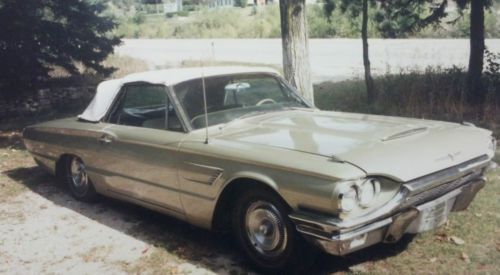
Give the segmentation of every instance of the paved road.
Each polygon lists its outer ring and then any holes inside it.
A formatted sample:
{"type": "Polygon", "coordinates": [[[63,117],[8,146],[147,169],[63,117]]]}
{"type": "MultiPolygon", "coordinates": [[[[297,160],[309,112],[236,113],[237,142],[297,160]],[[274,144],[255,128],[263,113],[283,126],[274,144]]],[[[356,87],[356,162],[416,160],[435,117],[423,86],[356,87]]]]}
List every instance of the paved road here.
{"type": "MultiPolygon", "coordinates": [[[[258,63],[281,66],[281,40],[277,39],[194,39],[178,40],[156,39],[152,40],[144,39],[125,39],[123,45],[117,48],[117,53],[145,60],[152,67],[172,66],[186,60],[203,60],[228,61],[258,63]]],[[[369,41],[372,67],[374,74],[382,74],[387,72],[398,73],[402,70],[423,70],[429,66],[450,67],[454,65],[465,67],[468,61],[469,41],[465,39],[402,39],[394,40],[372,39],[369,41]]],[[[341,80],[362,75],[363,70],[361,41],[357,39],[312,39],[310,43],[311,63],[314,81],[333,80],[341,80]]],[[[486,43],[490,50],[500,52],[500,39],[489,39],[486,43]]]]}

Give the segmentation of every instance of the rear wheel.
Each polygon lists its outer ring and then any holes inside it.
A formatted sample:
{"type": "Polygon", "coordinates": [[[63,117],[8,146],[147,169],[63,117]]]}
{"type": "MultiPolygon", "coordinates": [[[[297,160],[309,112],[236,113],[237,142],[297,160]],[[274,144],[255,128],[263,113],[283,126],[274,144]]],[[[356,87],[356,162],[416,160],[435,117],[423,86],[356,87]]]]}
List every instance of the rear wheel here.
{"type": "Polygon", "coordinates": [[[272,193],[265,190],[257,189],[245,191],[238,199],[233,210],[233,228],[235,236],[239,244],[252,262],[263,271],[299,271],[308,266],[313,258],[314,252],[313,248],[296,232],[294,225],[288,218],[289,210],[288,206],[272,193]]]}
{"type": "Polygon", "coordinates": [[[86,167],[82,160],[78,157],[74,156],[67,157],[66,170],[66,181],[70,190],[71,194],[78,200],[90,202],[91,201],[95,201],[97,198],[97,194],[93,185],[90,179],[87,174],[86,167]]]}

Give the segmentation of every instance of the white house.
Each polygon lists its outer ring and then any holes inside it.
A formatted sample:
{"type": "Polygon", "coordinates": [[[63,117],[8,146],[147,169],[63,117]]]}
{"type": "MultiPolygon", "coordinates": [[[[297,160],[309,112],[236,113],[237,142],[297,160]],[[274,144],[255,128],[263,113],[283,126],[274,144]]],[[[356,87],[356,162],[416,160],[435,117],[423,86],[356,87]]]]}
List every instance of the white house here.
{"type": "Polygon", "coordinates": [[[182,9],[183,4],[182,0],[163,0],[163,11],[165,14],[178,12],[183,10],[182,9]]]}

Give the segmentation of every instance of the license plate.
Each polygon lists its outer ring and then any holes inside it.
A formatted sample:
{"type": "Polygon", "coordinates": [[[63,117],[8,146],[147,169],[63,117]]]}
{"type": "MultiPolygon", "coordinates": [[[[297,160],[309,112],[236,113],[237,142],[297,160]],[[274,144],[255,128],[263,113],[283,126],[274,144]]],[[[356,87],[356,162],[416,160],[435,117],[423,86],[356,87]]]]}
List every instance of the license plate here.
{"type": "Polygon", "coordinates": [[[411,223],[407,230],[408,233],[419,233],[425,231],[431,230],[443,225],[447,220],[450,212],[455,200],[455,197],[448,197],[446,198],[441,198],[419,206],[417,208],[420,212],[418,217],[411,223]]]}
{"type": "Polygon", "coordinates": [[[421,222],[423,227],[430,229],[438,227],[442,225],[446,222],[448,216],[446,211],[446,207],[447,203],[446,201],[439,204],[424,210],[421,213],[421,222]]]}

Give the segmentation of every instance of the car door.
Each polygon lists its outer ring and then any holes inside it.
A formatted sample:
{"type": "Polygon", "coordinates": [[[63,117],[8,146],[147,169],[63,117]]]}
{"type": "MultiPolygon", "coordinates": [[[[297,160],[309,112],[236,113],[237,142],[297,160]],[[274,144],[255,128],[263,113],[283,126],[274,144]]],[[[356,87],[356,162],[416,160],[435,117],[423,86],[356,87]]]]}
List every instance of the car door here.
{"type": "Polygon", "coordinates": [[[166,211],[179,214],[183,212],[181,205],[178,191],[177,172],[178,149],[180,142],[186,135],[184,129],[177,118],[176,112],[169,100],[165,86],[142,83],[137,83],[124,86],[118,96],[105,121],[110,126],[103,128],[100,140],[105,160],[104,168],[108,174],[106,181],[109,191],[122,197],[126,197],[157,208],[159,207],[166,211]]]}

